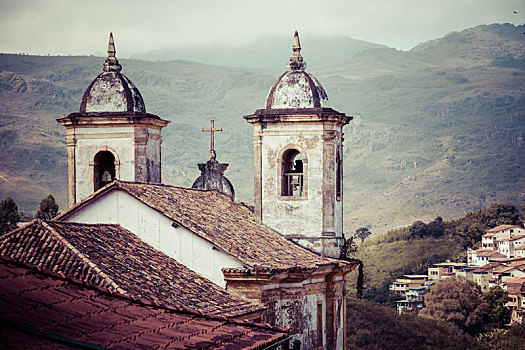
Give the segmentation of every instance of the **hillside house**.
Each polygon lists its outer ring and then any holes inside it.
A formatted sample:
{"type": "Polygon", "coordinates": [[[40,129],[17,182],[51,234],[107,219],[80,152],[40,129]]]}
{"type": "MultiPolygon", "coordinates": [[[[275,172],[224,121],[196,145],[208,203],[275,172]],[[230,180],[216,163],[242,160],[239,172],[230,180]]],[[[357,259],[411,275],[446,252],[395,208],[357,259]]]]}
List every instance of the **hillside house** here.
{"type": "Polygon", "coordinates": [[[515,277],[509,279],[502,283],[502,287],[507,291],[509,296],[511,300],[505,305],[511,308],[511,323],[522,323],[524,319],[525,311],[525,277],[515,277]]]}
{"type": "Polygon", "coordinates": [[[428,275],[403,275],[403,277],[397,279],[390,285],[389,289],[391,293],[398,293],[405,296],[408,291],[412,288],[417,288],[423,286],[428,280],[428,275]]]}

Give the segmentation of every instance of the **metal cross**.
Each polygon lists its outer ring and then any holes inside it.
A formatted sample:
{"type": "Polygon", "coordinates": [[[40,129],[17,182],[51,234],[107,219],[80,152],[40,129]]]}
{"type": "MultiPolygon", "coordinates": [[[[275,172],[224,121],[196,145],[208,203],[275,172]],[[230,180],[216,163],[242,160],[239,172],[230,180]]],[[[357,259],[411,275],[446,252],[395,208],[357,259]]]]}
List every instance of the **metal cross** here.
{"type": "Polygon", "coordinates": [[[214,132],[217,131],[221,131],[222,133],[222,128],[215,128],[214,125],[214,120],[211,120],[210,127],[211,128],[202,128],[202,132],[210,132],[210,160],[214,161],[216,156],[215,150],[214,147],[214,132]]]}

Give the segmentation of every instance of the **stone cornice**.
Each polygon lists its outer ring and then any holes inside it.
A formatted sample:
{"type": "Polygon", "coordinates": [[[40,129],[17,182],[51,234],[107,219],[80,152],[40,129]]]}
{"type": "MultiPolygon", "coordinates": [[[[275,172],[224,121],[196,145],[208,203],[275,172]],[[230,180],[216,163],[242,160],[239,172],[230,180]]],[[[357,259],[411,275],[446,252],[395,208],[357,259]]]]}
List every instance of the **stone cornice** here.
{"type": "Polygon", "coordinates": [[[71,113],[66,117],[57,119],[56,121],[67,128],[73,126],[99,126],[141,124],[153,126],[160,129],[168,125],[171,121],[164,120],[155,115],[147,113],[133,112],[116,112],[112,113],[71,113]]]}
{"type": "Polygon", "coordinates": [[[325,123],[323,122],[335,123],[340,126],[348,124],[354,117],[347,116],[343,113],[338,112],[330,108],[292,108],[288,109],[258,109],[253,113],[255,114],[243,116],[251,124],[266,123],[325,123]]]}

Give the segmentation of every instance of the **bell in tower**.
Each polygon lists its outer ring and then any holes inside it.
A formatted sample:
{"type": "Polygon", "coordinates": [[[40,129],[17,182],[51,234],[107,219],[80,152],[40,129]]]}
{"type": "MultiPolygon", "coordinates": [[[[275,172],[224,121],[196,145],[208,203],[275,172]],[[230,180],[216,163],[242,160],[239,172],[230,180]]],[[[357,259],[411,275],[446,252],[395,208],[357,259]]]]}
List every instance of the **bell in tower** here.
{"type": "Polygon", "coordinates": [[[287,69],[276,81],[270,89],[264,109],[259,109],[244,118],[253,125],[254,155],[254,212],[257,220],[305,247],[327,257],[339,258],[343,242],[342,165],[341,161],[343,137],[342,129],[352,118],[329,107],[327,94],[317,79],[305,71],[306,65],[301,54],[299,35],[295,32],[293,50],[287,69]]]}

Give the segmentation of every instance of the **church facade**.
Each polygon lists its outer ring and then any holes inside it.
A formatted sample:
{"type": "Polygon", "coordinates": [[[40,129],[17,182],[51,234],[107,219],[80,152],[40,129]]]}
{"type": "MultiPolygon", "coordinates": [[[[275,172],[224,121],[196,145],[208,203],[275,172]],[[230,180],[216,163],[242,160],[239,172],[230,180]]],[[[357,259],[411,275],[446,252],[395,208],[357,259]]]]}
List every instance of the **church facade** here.
{"type": "Polygon", "coordinates": [[[223,175],[227,165],[217,162],[212,140],[210,147],[210,161],[200,165],[202,174],[191,189],[161,183],[161,131],[169,122],[146,112],[145,104],[138,90],[129,79],[120,73],[121,67],[115,56],[115,46],[111,35],[104,70],[87,89],[82,99],[80,111],[58,120],[67,130],[69,209],[54,219],[70,225],[118,225],[148,245],[227,292],[264,309],[251,313],[251,320],[289,328],[295,339],[301,342],[304,349],[345,349],[347,275],[359,265],[357,261],[338,259],[342,240],[342,128],[352,118],[327,107],[328,98],[321,84],[307,72],[300,51],[298,33],[287,71],[279,78],[271,89],[264,108],[244,118],[254,125],[255,176],[254,211],[243,204],[234,202],[234,188],[223,175]]]}

